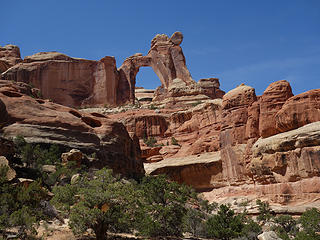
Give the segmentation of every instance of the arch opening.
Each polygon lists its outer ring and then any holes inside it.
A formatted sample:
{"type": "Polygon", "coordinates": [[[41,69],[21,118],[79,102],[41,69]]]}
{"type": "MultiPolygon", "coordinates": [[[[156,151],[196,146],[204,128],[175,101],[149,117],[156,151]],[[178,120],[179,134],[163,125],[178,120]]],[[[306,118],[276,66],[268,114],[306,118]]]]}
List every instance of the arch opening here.
{"type": "Polygon", "coordinates": [[[135,87],[135,98],[141,103],[146,103],[151,102],[154,96],[154,92],[156,88],[163,85],[160,80],[156,73],[154,71],[152,67],[144,67],[144,66],[139,68],[139,71],[136,76],[135,87]]]}

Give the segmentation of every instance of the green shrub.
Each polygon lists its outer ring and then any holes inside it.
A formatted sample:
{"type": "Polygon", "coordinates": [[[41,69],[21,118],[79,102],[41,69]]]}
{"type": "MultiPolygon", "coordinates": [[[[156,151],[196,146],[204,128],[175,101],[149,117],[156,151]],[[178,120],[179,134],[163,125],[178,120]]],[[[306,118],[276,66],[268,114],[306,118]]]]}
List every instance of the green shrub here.
{"type": "Polygon", "coordinates": [[[149,147],[155,147],[157,142],[157,141],[153,136],[149,138],[144,138],[144,143],[149,147]]]}
{"type": "Polygon", "coordinates": [[[119,231],[126,232],[132,228],[130,228],[133,222],[134,212],[137,206],[136,202],[138,191],[134,191],[134,184],[130,182],[121,181],[113,176],[111,170],[107,169],[96,171],[92,177],[85,173],[76,184],[72,185],[59,186],[54,188],[55,195],[52,201],[58,208],[66,212],[66,214],[70,213],[70,220],[69,224],[75,234],[79,234],[84,232],[89,228],[93,229],[98,240],[104,240],[107,236],[107,231],[111,232],[115,232],[119,231]]]}
{"type": "Polygon", "coordinates": [[[285,240],[289,240],[290,239],[297,234],[298,230],[296,224],[297,226],[297,222],[289,215],[282,215],[275,217],[272,221],[276,224],[270,229],[274,231],[275,231],[280,238],[285,240]]]}
{"type": "Polygon", "coordinates": [[[303,231],[299,232],[296,237],[295,240],[302,240],[306,239],[311,240],[319,240],[320,238],[319,231],[320,233],[320,212],[317,208],[312,208],[305,211],[300,218],[298,222],[300,223],[303,229],[303,231]]]}
{"type": "Polygon", "coordinates": [[[264,202],[259,199],[256,202],[256,203],[258,206],[259,214],[257,218],[258,221],[266,222],[266,221],[270,220],[272,216],[271,211],[271,210],[270,206],[268,202],[264,202]]]}
{"type": "Polygon", "coordinates": [[[39,223],[40,219],[46,218],[40,206],[40,202],[46,197],[47,193],[42,187],[40,183],[37,181],[31,183],[27,186],[19,185],[20,184],[13,185],[7,182],[5,177],[7,172],[0,167],[1,176],[0,189],[0,229],[4,229],[12,227],[17,227],[19,231],[18,236],[19,239],[26,239],[28,233],[35,233],[35,223],[39,223]]]}
{"type": "Polygon", "coordinates": [[[152,103],[149,107],[150,110],[156,110],[158,108],[153,104],[152,103]]]}
{"type": "Polygon", "coordinates": [[[208,236],[212,238],[215,238],[223,240],[229,240],[233,238],[240,237],[242,234],[242,229],[244,228],[244,224],[242,220],[243,220],[241,215],[237,215],[229,206],[222,204],[219,208],[218,213],[209,218],[206,224],[207,232],[208,236]]]}
{"type": "Polygon", "coordinates": [[[139,185],[139,189],[143,194],[139,202],[138,212],[136,214],[136,228],[141,235],[149,237],[166,236],[174,236],[178,237],[182,236],[183,228],[183,219],[187,211],[185,204],[193,195],[191,188],[177,183],[168,181],[165,176],[161,175],[156,177],[152,176],[145,177],[139,185]]]}
{"type": "Polygon", "coordinates": [[[172,136],[171,139],[171,144],[174,145],[180,146],[180,145],[176,139],[172,136]]]}

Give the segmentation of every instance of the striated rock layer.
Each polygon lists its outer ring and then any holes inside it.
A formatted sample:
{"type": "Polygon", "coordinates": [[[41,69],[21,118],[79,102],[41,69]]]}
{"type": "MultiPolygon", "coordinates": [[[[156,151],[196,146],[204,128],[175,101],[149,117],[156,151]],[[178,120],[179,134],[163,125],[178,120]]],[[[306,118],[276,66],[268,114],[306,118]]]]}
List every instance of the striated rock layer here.
{"type": "Polygon", "coordinates": [[[119,76],[116,67],[116,63],[114,57],[105,57],[98,61],[72,58],[60,53],[54,52],[43,52],[26,57],[22,62],[15,65],[2,74],[2,78],[19,82],[25,82],[39,88],[44,98],[50,99],[57,103],[68,106],[105,105],[115,105],[127,102],[127,99],[122,97],[122,93],[119,89],[119,76]]]}
{"type": "Polygon", "coordinates": [[[111,120],[100,114],[88,114],[80,112],[74,109],[53,103],[48,100],[38,99],[27,95],[31,90],[29,86],[25,84],[18,85],[12,82],[0,80],[0,103],[4,104],[7,117],[2,122],[2,127],[0,130],[0,138],[9,140],[19,135],[23,136],[27,142],[33,143],[50,144],[56,144],[68,149],[74,148],[78,149],[87,154],[97,153],[98,161],[92,163],[96,167],[110,166],[117,174],[118,173],[133,177],[144,174],[143,164],[140,160],[140,149],[136,142],[129,135],[125,128],[121,123],[111,120]]]}
{"type": "Polygon", "coordinates": [[[20,50],[17,46],[9,44],[3,47],[0,46],[0,73],[4,72],[5,71],[16,64],[22,61],[20,54],[20,50]]]}
{"type": "MultiPolygon", "coordinates": [[[[320,197],[320,189],[319,184],[313,184],[320,178],[320,148],[319,93],[319,89],[312,90],[292,97],[290,83],[282,80],[271,84],[262,96],[256,96],[254,88],[242,84],[219,99],[206,101],[188,109],[177,109],[173,112],[166,109],[160,109],[144,116],[146,124],[140,124],[139,112],[127,112],[125,116],[124,125],[139,136],[144,133],[157,139],[158,145],[156,155],[164,157],[163,161],[145,164],[146,170],[149,174],[167,173],[174,180],[190,184],[200,191],[214,189],[206,195],[212,201],[226,198],[232,196],[242,196],[265,197],[267,200],[284,204],[291,204],[314,201],[320,197]],[[206,151],[219,156],[219,161],[220,166],[208,164],[197,160],[207,158],[206,151]],[[174,146],[171,140],[172,136],[179,143],[174,146]],[[219,176],[219,180],[211,181],[210,174],[213,180],[219,176]],[[157,119],[162,119],[161,124],[157,119]]],[[[110,118],[118,118],[117,114],[112,114],[110,118]]]]}
{"type": "Polygon", "coordinates": [[[186,61],[181,46],[183,36],[181,32],[175,32],[170,38],[164,34],[158,34],[151,40],[151,47],[146,57],[139,53],[127,58],[119,68],[116,67],[116,62],[114,57],[107,56],[97,61],[73,58],[57,52],[42,52],[26,57],[23,61],[20,57],[20,49],[16,46],[8,45],[0,49],[0,68],[1,78],[14,81],[27,83],[39,88],[44,98],[50,99],[57,103],[71,107],[106,106],[116,106],[136,102],[135,92],[136,76],[140,67],[152,67],[154,71],[158,76],[162,85],[155,92],[155,100],[160,100],[168,99],[167,104],[174,105],[178,102],[185,102],[190,103],[196,101],[211,99],[220,98],[224,95],[223,91],[219,89],[219,80],[215,78],[201,79],[198,84],[193,80],[189,71],[186,65],[186,61]]]}

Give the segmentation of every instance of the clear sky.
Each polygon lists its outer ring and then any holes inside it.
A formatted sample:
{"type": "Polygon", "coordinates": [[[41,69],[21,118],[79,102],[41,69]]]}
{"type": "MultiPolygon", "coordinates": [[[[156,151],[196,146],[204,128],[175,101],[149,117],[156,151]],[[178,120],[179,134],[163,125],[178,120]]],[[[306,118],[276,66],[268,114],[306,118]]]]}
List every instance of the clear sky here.
{"type": "MultiPolygon", "coordinates": [[[[320,0],[181,0],[163,0],[159,1],[145,0],[50,0],[18,0],[12,1],[0,0],[0,45],[14,44],[19,46],[23,57],[42,51],[58,51],[74,57],[98,60],[107,55],[116,57],[118,68],[125,58],[138,52],[146,54],[150,47],[150,41],[158,33],[164,33],[170,36],[174,31],[181,31],[184,35],[182,46],[191,75],[197,81],[202,78],[216,77],[220,79],[221,89],[228,91],[243,83],[255,87],[257,94],[261,94],[270,83],[284,78],[289,81],[295,94],[320,87],[320,0]]],[[[147,88],[154,88],[160,85],[160,81],[151,68],[141,68],[137,76],[137,85],[147,88]]]]}

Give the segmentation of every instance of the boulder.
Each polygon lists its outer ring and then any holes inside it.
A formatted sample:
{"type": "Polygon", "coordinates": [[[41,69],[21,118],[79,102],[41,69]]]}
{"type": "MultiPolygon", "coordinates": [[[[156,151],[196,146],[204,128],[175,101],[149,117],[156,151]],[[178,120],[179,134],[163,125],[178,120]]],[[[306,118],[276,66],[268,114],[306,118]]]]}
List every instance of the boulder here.
{"type": "Polygon", "coordinates": [[[274,231],[270,231],[266,232],[261,233],[263,234],[258,235],[258,239],[261,240],[281,240],[274,231]]]}
{"type": "Polygon", "coordinates": [[[162,155],[154,155],[152,156],[148,158],[147,158],[145,162],[149,163],[162,161],[163,159],[162,155]]]}
{"type": "Polygon", "coordinates": [[[80,166],[83,158],[83,154],[80,150],[76,149],[72,149],[68,152],[64,153],[61,154],[62,163],[67,163],[72,161],[77,163],[78,166],[80,166]]]}
{"type": "Polygon", "coordinates": [[[42,171],[48,173],[55,173],[56,171],[56,166],[54,165],[43,165],[42,167],[42,171]]]}
{"type": "Polygon", "coordinates": [[[9,162],[6,157],[2,156],[0,156],[0,166],[1,168],[6,167],[8,170],[6,176],[7,180],[9,181],[13,180],[16,176],[16,173],[14,169],[13,169],[9,166],[9,162]]]}
{"type": "Polygon", "coordinates": [[[180,32],[175,32],[175,34],[174,32],[169,40],[175,45],[180,45],[182,42],[183,38],[183,34],[180,32]]]}
{"type": "Polygon", "coordinates": [[[12,45],[10,44],[3,47],[0,46],[0,73],[5,71],[9,68],[22,61],[20,54],[20,50],[18,46],[12,45]]]}
{"type": "Polygon", "coordinates": [[[260,136],[264,137],[268,137],[276,134],[280,132],[276,126],[276,116],[277,112],[281,109],[283,105],[289,98],[293,96],[291,87],[289,83],[285,80],[281,80],[270,84],[264,92],[260,99],[260,109],[259,126],[259,130],[260,136]]]}

